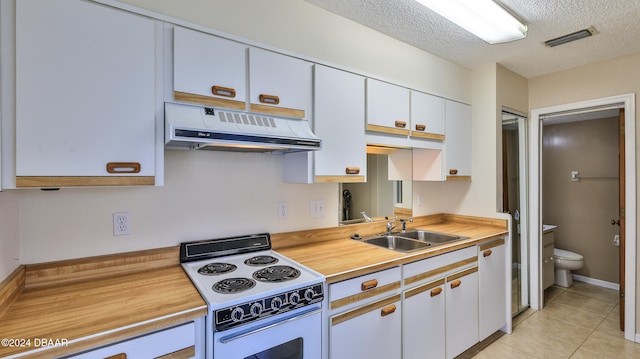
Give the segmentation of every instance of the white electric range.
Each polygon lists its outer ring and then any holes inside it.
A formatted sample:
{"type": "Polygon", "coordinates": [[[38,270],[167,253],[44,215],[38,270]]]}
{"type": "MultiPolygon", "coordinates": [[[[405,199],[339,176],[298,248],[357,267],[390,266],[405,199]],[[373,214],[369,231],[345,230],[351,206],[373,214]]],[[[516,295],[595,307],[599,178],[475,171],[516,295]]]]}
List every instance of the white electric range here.
{"type": "Polygon", "coordinates": [[[182,243],[180,247],[180,260],[184,269],[208,305],[208,313],[205,326],[206,359],[257,359],[268,358],[291,359],[321,359],[321,335],[322,303],[324,296],[324,276],[272,250],[269,233],[182,243]]]}

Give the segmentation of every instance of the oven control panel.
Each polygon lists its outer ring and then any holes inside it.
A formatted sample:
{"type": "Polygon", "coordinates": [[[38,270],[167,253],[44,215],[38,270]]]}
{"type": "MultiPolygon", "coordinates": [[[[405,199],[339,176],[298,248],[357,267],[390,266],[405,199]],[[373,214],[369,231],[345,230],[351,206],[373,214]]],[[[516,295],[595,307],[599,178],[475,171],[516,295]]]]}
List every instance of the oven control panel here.
{"type": "Polygon", "coordinates": [[[323,292],[323,283],[313,285],[304,287],[272,296],[258,299],[214,311],[214,325],[215,331],[222,331],[260,319],[262,319],[322,301],[324,297],[323,292]]]}

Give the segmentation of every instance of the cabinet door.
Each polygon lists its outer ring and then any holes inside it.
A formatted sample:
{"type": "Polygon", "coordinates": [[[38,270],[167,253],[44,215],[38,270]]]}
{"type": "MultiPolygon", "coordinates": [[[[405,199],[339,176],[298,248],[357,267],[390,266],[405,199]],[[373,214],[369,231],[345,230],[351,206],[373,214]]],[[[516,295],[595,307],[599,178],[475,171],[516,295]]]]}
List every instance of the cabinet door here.
{"type": "Polygon", "coordinates": [[[507,269],[506,247],[504,239],[500,239],[480,246],[478,256],[479,278],[479,339],[483,340],[501,328],[505,327],[508,313],[506,294],[507,292],[507,285],[510,280],[507,276],[507,269]]]}
{"type": "Polygon", "coordinates": [[[403,359],[422,359],[426,358],[435,359],[445,359],[445,305],[444,278],[406,291],[404,292],[403,313],[403,359]]]}
{"type": "Polygon", "coordinates": [[[543,284],[543,289],[547,288],[554,284],[555,280],[554,252],[554,236],[553,232],[549,233],[544,233],[543,236],[542,264],[543,284]]]}
{"type": "Polygon", "coordinates": [[[90,2],[74,0],[43,1],[35,0],[20,0],[16,5],[16,186],[23,187],[154,184],[155,164],[155,25],[151,19],[90,2]]]}
{"type": "Polygon", "coordinates": [[[175,358],[190,358],[195,356],[195,339],[196,331],[194,323],[192,322],[175,327],[121,342],[117,344],[93,350],[77,355],[73,355],[68,358],[79,359],[112,358],[141,359],[148,358],[156,358],[166,355],[173,354],[175,358]]]}
{"type": "Polygon", "coordinates": [[[450,359],[455,357],[474,345],[479,341],[478,328],[478,267],[473,267],[447,277],[445,290],[446,310],[446,357],[450,359]]]}
{"type": "Polygon", "coordinates": [[[173,43],[174,89],[174,98],[177,100],[211,105],[240,110],[246,110],[247,83],[246,66],[248,46],[211,35],[175,26],[173,43]]]}
{"type": "Polygon", "coordinates": [[[472,136],[471,107],[468,105],[448,100],[446,100],[446,124],[445,151],[446,165],[445,172],[447,176],[447,180],[471,180],[472,158],[472,136]],[[452,170],[457,170],[457,174],[453,175],[452,170]]]}
{"type": "Polygon", "coordinates": [[[250,47],[249,54],[250,98],[250,107],[251,111],[291,117],[304,118],[311,90],[311,64],[302,60],[268,51],[250,47]]]}
{"type": "Polygon", "coordinates": [[[411,124],[410,128],[412,137],[424,138],[440,140],[445,139],[445,99],[416,91],[411,91],[411,124]]]}
{"type": "Polygon", "coordinates": [[[372,131],[401,135],[405,136],[409,135],[409,115],[410,97],[408,89],[395,85],[368,78],[366,81],[367,91],[366,100],[366,108],[367,130],[372,131]]]}
{"type": "Polygon", "coordinates": [[[353,74],[315,64],[314,75],[314,122],[315,134],[323,140],[322,151],[315,152],[315,181],[320,182],[364,182],[366,171],[366,143],[364,125],[365,97],[364,78],[353,74]]]}
{"type": "Polygon", "coordinates": [[[383,358],[401,358],[401,303],[399,294],[362,307],[330,317],[330,336],[329,340],[330,352],[330,359],[360,359],[383,358]]]}

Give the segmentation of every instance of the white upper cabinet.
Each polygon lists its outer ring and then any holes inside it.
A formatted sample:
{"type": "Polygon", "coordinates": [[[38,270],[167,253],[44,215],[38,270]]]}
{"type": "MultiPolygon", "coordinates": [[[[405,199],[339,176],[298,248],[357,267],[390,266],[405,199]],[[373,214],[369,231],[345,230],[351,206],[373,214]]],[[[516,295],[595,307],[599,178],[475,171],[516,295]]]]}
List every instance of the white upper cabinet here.
{"type": "Polygon", "coordinates": [[[16,2],[16,187],[47,187],[113,185],[153,185],[155,180],[157,131],[155,122],[156,28],[153,20],[98,4],[75,0],[42,1],[38,0],[21,0],[16,2]]]}
{"type": "Polygon", "coordinates": [[[450,100],[446,100],[446,105],[445,109],[446,117],[445,154],[446,159],[445,173],[447,181],[454,180],[471,180],[472,166],[472,135],[471,106],[450,100]]]}
{"type": "Polygon", "coordinates": [[[175,100],[204,104],[244,111],[249,110],[253,112],[297,118],[305,118],[311,94],[311,63],[292,57],[261,49],[193,30],[175,27],[173,45],[173,96],[175,100]]]}
{"type": "Polygon", "coordinates": [[[368,78],[366,82],[367,95],[366,93],[366,130],[371,131],[380,132],[405,136],[409,136],[410,113],[410,90],[396,85],[368,78]]]}
{"type": "Polygon", "coordinates": [[[291,57],[256,48],[250,48],[249,53],[250,101],[250,111],[299,118],[305,117],[311,90],[311,63],[291,57]]]}
{"type": "Polygon", "coordinates": [[[365,81],[363,77],[339,70],[315,64],[314,75],[314,133],[323,140],[322,150],[315,153],[315,182],[364,182],[366,171],[366,143],[364,126],[365,96],[365,81]]]}
{"type": "Polygon", "coordinates": [[[246,67],[248,46],[208,34],[175,26],[173,35],[174,99],[181,101],[192,102],[240,110],[245,110],[247,99],[247,82],[246,67]]]}
{"type": "Polygon", "coordinates": [[[415,91],[411,91],[411,118],[410,135],[414,137],[441,140],[445,139],[445,99],[420,92],[415,91]]]}

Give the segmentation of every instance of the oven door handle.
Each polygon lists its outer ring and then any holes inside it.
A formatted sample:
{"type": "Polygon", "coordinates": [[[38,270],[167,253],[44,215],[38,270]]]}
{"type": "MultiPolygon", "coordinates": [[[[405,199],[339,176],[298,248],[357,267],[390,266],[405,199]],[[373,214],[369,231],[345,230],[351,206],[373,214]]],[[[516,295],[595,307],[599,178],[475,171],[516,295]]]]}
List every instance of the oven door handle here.
{"type": "Polygon", "coordinates": [[[285,324],[312,316],[318,314],[322,312],[322,308],[320,308],[305,312],[281,321],[251,330],[247,332],[242,332],[238,334],[225,337],[221,338],[220,341],[222,343],[226,343],[245,337],[279,326],[285,324]]]}

